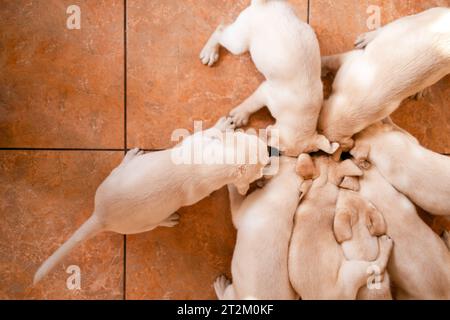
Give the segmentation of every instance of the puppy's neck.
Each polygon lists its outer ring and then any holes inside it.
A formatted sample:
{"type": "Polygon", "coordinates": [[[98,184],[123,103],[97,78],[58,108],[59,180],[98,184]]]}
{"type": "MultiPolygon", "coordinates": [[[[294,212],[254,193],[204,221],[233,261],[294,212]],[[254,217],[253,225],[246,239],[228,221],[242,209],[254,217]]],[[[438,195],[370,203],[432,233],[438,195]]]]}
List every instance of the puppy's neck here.
{"type": "Polygon", "coordinates": [[[238,180],[242,173],[243,167],[247,165],[237,164],[211,164],[209,165],[202,165],[197,168],[196,173],[192,176],[201,184],[215,184],[219,185],[219,189],[223,185],[227,184],[232,183],[238,180]],[[209,177],[206,180],[205,177],[209,177]]]}

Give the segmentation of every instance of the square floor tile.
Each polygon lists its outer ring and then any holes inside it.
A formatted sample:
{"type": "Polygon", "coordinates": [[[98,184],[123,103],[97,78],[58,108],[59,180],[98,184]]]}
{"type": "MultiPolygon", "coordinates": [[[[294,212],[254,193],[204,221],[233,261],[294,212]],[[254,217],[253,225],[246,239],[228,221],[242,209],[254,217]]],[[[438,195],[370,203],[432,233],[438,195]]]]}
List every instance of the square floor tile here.
{"type": "Polygon", "coordinates": [[[90,215],[93,209],[95,190],[115,166],[119,164],[123,156],[123,152],[21,151],[0,151],[0,220],[0,299],[121,299],[123,295],[123,236],[116,234],[101,234],[74,249],[55,269],[36,286],[32,285],[33,276],[40,264],[64,242],[90,215]],[[72,265],[80,266],[81,275],[81,290],[69,290],[65,284],[71,274],[66,273],[67,268],[72,265]]]}
{"type": "Polygon", "coordinates": [[[161,227],[143,234],[127,236],[126,249],[126,299],[217,299],[213,290],[213,282],[219,275],[224,274],[230,275],[231,261],[236,235],[235,230],[232,225],[228,202],[228,193],[225,187],[193,206],[180,209],[181,217],[180,223],[172,228],[165,228],[161,227]]]}
{"type": "Polygon", "coordinates": [[[124,11],[123,0],[94,1],[90,0],[71,1],[67,0],[29,1],[22,0],[12,1],[1,0],[0,20],[2,25],[0,29],[0,131],[0,147],[69,148],[123,148],[124,108],[124,11]],[[65,12],[71,4],[78,4],[81,14],[80,30],[69,30],[66,26],[66,22],[70,15],[65,12]]]}

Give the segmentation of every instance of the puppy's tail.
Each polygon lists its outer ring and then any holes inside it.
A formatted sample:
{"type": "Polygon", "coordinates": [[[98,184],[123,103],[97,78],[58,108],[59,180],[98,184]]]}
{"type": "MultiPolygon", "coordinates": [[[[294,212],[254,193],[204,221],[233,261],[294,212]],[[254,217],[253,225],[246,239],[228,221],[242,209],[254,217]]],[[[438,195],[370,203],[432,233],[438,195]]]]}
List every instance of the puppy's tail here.
{"type": "Polygon", "coordinates": [[[75,247],[84,241],[92,237],[98,233],[103,229],[101,225],[93,214],[69,239],[48,258],[39,268],[35,274],[33,284],[37,284],[40,280],[54,268],[58,262],[59,262],[75,247]]]}

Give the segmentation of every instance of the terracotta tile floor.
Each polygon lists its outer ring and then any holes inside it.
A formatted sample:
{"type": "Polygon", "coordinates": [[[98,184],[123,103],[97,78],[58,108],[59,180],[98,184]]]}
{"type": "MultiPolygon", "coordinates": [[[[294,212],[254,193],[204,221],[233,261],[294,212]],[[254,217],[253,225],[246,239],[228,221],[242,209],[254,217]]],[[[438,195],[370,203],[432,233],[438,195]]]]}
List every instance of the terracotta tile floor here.
{"type": "MultiPolygon", "coordinates": [[[[137,146],[148,149],[160,149],[174,144],[169,137],[174,128],[193,129],[193,120],[203,120],[208,127],[252,92],[262,80],[247,54],[236,57],[222,50],[220,62],[213,69],[202,66],[197,58],[200,50],[217,23],[231,21],[251,0],[77,0],[81,13],[81,30],[66,29],[67,7],[73,3],[67,0],[10,1],[0,0],[0,80],[0,245],[0,299],[44,298],[53,299],[150,299],[215,298],[211,284],[217,275],[229,272],[235,234],[230,219],[226,189],[219,190],[196,205],[180,210],[182,217],[179,225],[172,229],[161,228],[149,233],[124,237],[116,234],[102,234],[73,251],[52,274],[36,287],[31,286],[32,277],[38,265],[79,226],[92,210],[94,192],[98,185],[120,161],[126,148],[137,146]],[[77,264],[81,271],[81,290],[68,290],[66,268],[77,264]]],[[[401,1],[393,0],[291,0],[300,18],[311,23],[318,35],[323,55],[351,49],[353,40],[359,33],[367,31],[368,5],[379,5],[382,23],[434,6],[450,6],[450,0],[401,1]]],[[[407,100],[393,117],[399,124],[410,131],[426,146],[440,153],[450,154],[450,76],[432,87],[424,99],[419,101],[407,100]]],[[[266,109],[252,117],[251,126],[262,127],[272,121],[266,109]]],[[[449,223],[425,216],[425,220],[438,232],[449,223]]]]}

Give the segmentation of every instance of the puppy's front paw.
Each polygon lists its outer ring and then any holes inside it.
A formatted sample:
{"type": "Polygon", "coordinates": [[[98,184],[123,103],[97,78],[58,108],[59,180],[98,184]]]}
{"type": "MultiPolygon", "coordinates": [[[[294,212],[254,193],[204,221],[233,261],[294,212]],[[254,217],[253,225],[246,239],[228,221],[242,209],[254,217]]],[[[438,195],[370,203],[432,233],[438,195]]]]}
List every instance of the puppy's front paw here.
{"type": "Polygon", "coordinates": [[[247,112],[242,109],[242,108],[237,107],[230,111],[229,116],[232,120],[235,126],[238,127],[244,126],[247,125],[248,121],[249,121],[250,113],[247,112]]]}
{"type": "Polygon", "coordinates": [[[226,289],[231,283],[232,282],[228,279],[227,279],[225,275],[221,275],[216,279],[214,283],[214,287],[216,294],[219,299],[223,299],[224,294],[226,289]]]}
{"type": "Polygon", "coordinates": [[[222,131],[230,130],[234,130],[235,129],[235,125],[234,122],[231,117],[221,117],[215,125],[215,129],[216,128],[222,131]]]}
{"type": "Polygon", "coordinates": [[[201,62],[205,65],[211,66],[218,60],[219,56],[219,45],[213,45],[208,42],[202,50],[200,54],[200,58],[201,62]]]}
{"type": "Polygon", "coordinates": [[[364,33],[358,36],[354,43],[355,48],[360,49],[364,49],[375,37],[377,33],[377,30],[373,31],[372,31],[364,33]]]}
{"type": "Polygon", "coordinates": [[[427,96],[429,92],[429,88],[426,88],[422,90],[411,96],[410,99],[412,99],[418,101],[422,100],[427,96]]]}
{"type": "Polygon", "coordinates": [[[176,213],[173,214],[164,220],[159,224],[159,226],[166,227],[172,227],[176,226],[179,222],[180,218],[180,215],[176,213]]]}

